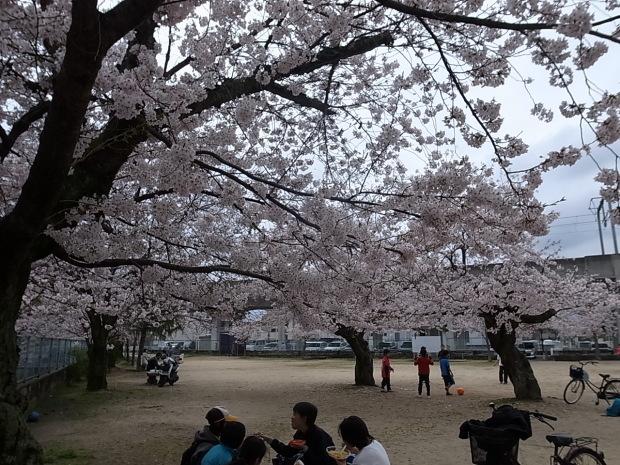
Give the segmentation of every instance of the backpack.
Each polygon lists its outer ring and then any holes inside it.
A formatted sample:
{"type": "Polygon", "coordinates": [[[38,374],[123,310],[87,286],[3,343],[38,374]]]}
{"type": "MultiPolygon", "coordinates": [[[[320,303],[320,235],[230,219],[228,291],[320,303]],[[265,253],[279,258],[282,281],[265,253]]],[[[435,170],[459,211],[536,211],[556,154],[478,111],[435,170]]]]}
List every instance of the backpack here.
{"type": "Polygon", "coordinates": [[[607,416],[620,417],[620,398],[616,398],[613,403],[613,404],[606,408],[606,414],[607,416]]]}
{"type": "Polygon", "coordinates": [[[205,441],[195,440],[189,448],[184,452],[182,456],[181,465],[200,465],[202,459],[206,454],[215,444],[205,441]]]}

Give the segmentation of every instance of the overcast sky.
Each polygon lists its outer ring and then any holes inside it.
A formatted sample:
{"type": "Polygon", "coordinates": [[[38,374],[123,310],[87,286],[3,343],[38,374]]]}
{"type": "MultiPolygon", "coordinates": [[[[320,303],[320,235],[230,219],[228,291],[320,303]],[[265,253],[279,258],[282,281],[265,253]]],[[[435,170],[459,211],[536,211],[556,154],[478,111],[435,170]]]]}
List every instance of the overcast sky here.
{"type": "MultiPolygon", "coordinates": [[[[568,258],[575,258],[590,255],[598,255],[602,253],[596,210],[601,201],[599,191],[601,185],[593,180],[599,170],[591,158],[584,158],[572,167],[561,167],[544,176],[544,181],[542,186],[539,190],[538,198],[545,203],[552,203],[560,199],[566,199],[550,209],[562,215],[551,225],[550,233],[545,239],[559,242],[560,248],[560,256],[568,258]]],[[[612,228],[607,216],[601,214],[601,227],[605,254],[614,253],[614,244],[612,234],[612,228]]],[[[550,144],[555,144],[559,147],[561,142],[574,137],[575,128],[567,126],[549,139],[550,144]]],[[[592,151],[598,162],[608,167],[613,163],[611,154],[602,149],[592,151]]],[[[608,203],[604,203],[605,213],[608,209],[608,203]]],[[[616,228],[616,234],[620,234],[620,229],[616,228]]]]}
{"type": "MultiPolygon", "coordinates": [[[[505,87],[489,90],[496,99],[502,103],[504,120],[500,134],[507,132],[520,135],[531,148],[524,157],[525,165],[534,166],[550,151],[569,145],[580,147],[582,138],[590,143],[595,137],[577,118],[567,119],[560,115],[557,105],[563,100],[568,100],[567,91],[549,86],[547,74],[525,58],[515,61],[520,74],[534,78],[534,82],[528,87],[528,92],[524,94],[522,84],[508,83],[505,87]],[[543,123],[529,114],[534,102],[543,102],[556,114],[552,123],[543,123]]],[[[571,258],[602,254],[595,208],[600,204],[600,184],[594,181],[598,166],[617,169],[615,156],[610,150],[592,146],[592,154],[596,162],[589,158],[583,158],[573,166],[557,168],[543,177],[544,181],[536,196],[543,202],[549,204],[564,198],[563,202],[549,209],[560,213],[561,217],[552,224],[549,235],[542,240],[559,242],[560,257],[571,258]]],[[[602,90],[618,94],[619,84],[619,74],[609,70],[617,70],[618,49],[610,43],[610,51],[594,67],[587,70],[589,82],[585,84],[583,73],[576,71],[571,93],[578,102],[590,103],[592,98],[598,98],[602,90]]],[[[601,222],[605,254],[614,253],[611,225],[609,221],[601,222]]],[[[616,153],[620,153],[620,142],[612,146],[616,153]]],[[[616,227],[616,233],[620,235],[620,228],[616,227]]],[[[468,150],[468,155],[474,155],[468,150]]]]}

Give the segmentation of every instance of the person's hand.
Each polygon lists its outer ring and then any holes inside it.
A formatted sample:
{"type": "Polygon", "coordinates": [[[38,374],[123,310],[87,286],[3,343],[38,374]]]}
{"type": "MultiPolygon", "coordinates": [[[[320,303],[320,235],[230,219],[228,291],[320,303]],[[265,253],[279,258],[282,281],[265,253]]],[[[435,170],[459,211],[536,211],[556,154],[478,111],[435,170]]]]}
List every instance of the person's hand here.
{"type": "Polygon", "coordinates": [[[259,432],[254,435],[256,436],[268,443],[270,443],[272,438],[269,437],[262,434],[262,433],[259,432]]]}
{"type": "Polygon", "coordinates": [[[394,368],[390,368],[390,371],[393,372],[394,372],[394,368]]]}

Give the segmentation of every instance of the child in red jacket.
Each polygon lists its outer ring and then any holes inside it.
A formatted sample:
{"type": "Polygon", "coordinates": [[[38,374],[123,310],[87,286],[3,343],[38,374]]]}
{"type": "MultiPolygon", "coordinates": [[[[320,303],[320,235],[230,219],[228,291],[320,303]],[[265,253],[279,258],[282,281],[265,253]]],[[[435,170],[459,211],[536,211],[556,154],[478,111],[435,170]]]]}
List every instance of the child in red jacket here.
{"type": "Polygon", "coordinates": [[[384,349],[383,353],[381,373],[382,377],[381,390],[384,393],[387,386],[387,392],[392,392],[390,381],[390,373],[395,371],[391,366],[389,357],[389,353],[390,353],[389,349],[384,349]]]}
{"type": "Polygon", "coordinates": [[[419,379],[418,388],[418,395],[421,396],[423,383],[426,385],[427,396],[431,397],[430,396],[430,383],[429,379],[430,375],[430,366],[435,364],[432,360],[428,355],[426,347],[421,347],[419,356],[416,355],[414,359],[414,365],[418,366],[418,375],[419,379]]]}

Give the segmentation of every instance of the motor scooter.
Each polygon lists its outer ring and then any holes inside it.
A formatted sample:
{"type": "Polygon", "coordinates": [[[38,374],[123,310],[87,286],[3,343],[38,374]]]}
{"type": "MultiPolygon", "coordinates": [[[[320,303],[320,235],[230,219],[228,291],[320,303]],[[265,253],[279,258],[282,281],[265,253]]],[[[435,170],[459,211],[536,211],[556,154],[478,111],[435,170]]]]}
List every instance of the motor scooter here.
{"type": "Polygon", "coordinates": [[[162,360],[154,357],[148,360],[146,371],[147,379],[147,384],[156,385],[163,387],[167,382],[171,385],[178,381],[179,378],[178,373],[180,364],[183,363],[183,354],[173,356],[175,357],[171,360],[167,358],[162,360]]]}
{"type": "Polygon", "coordinates": [[[170,358],[165,360],[159,371],[159,378],[158,387],[163,387],[167,382],[172,386],[180,379],[178,374],[180,367],[177,362],[170,358]]]}

